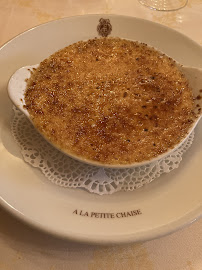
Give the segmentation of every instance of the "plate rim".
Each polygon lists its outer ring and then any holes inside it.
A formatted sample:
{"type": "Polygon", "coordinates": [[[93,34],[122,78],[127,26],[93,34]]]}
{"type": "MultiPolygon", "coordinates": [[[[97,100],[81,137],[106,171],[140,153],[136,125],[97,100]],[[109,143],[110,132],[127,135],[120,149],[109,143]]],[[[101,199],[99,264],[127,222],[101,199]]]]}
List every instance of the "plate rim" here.
{"type": "Polygon", "coordinates": [[[110,13],[108,14],[96,13],[98,14],[90,14],[78,15],[74,15],[56,19],[50,20],[50,21],[39,24],[37,24],[34,26],[23,31],[18,34],[14,35],[13,37],[9,39],[0,46],[0,51],[7,45],[14,40],[27,33],[28,32],[35,30],[37,28],[41,28],[39,27],[44,26],[52,23],[56,23],[60,21],[80,18],[85,17],[103,17],[101,16],[108,17],[119,17],[129,19],[133,19],[144,22],[152,24],[158,26],[156,27],[161,27],[179,35],[186,38],[187,39],[191,42],[192,42],[200,48],[202,47],[201,45],[194,40],[188,36],[173,28],[167,26],[163,24],[146,19],[137,17],[135,16],[122,15],[110,13]]]}
{"type": "MultiPolygon", "coordinates": [[[[48,227],[46,227],[32,219],[28,218],[19,211],[13,207],[8,204],[5,200],[0,197],[0,204],[5,210],[13,215],[17,219],[25,224],[29,225],[31,229],[34,229],[43,232],[52,236],[57,237],[60,239],[72,241],[79,243],[91,244],[96,245],[103,245],[124,244],[128,244],[136,242],[141,242],[148,241],[161,238],[162,237],[170,235],[176,232],[189,226],[193,223],[199,220],[202,216],[202,211],[200,215],[196,214],[186,222],[182,223],[179,222],[187,216],[184,216],[176,220],[173,222],[169,223],[157,228],[149,230],[146,235],[142,235],[142,233],[138,233],[138,238],[136,233],[130,234],[118,235],[114,235],[111,237],[105,238],[101,235],[98,237],[92,237],[92,235],[86,235],[82,234],[72,235],[70,230],[67,234],[60,233],[56,230],[51,229],[48,227]],[[171,225],[172,229],[168,231],[167,227],[171,225]],[[154,231],[154,235],[150,234],[154,231]],[[174,223],[176,226],[172,227],[174,223]]],[[[196,210],[191,212],[197,212],[196,210]]],[[[202,205],[200,208],[202,210],[202,205]]]]}

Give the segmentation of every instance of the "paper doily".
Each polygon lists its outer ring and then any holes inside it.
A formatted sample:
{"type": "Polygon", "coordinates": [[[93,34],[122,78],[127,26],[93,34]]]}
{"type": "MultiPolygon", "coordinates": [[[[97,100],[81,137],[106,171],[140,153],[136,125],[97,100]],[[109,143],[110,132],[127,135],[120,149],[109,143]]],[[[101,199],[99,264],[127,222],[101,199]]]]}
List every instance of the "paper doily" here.
{"type": "Polygon", "coordinates": [[[11,125],[11,130],[15,140],[19,144],[23,158],[28,163],[34,167],[39,168],[46,177],[48,179],[59,186],[71,188],[83,188],[89,191],[100,195],[107,194],[111,194],[121,190],[127,191],[131,191],[151,182],[162,174],[167,173],[179,167],[183,155],[192,144],[194,137],[194,132],[192,132],[185,142],[176,150],[166,157],[158,161],[142,166],[125,169],[113,169],[101,168],[85,164],[69,157],[62,153],[47,142],[37,131],[23,113],[14,107],[14,116],[11,125]]]}

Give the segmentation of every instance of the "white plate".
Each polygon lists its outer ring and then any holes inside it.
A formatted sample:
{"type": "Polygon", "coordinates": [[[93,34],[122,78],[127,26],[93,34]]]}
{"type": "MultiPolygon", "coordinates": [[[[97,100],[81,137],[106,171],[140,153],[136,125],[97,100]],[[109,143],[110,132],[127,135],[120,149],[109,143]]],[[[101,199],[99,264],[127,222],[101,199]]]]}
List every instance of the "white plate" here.
{"type": "Polygon", "coordinates": [[[100,18],[109,18],[112,25],[112,35],[145,42],[169,55],[182,64],[201,68],[202,48],[187,37],[179,33],[161,25],[140,19],[130,17],[111,15],[89,15],[62,19],[42,25],[28,31],[18,36],[3,46],[0,51],[0,141],[0,200],[2,205],[15,215],[36,227],[64,238],[85,242],[102,244],[131,242],[152,239],[172,232],[192,222],[202,215],[202,172],[201,168],[202,152],[202,122],[197,125],[194,143],[184,156],[179,168],[157,179],[147,186],[133,192],[120,192],[113,195],[105,196],[94,195],[82,190],[67,189],[56,186],[47,180],[38,169],[33,168],[23,161],[19,148],[13,140],[10,130],[10,122],[12,114],[12,105],[7,95],[7,84],[10,77],[19,67],[36,64],[57,50],[79,40],[85,40],[97,36],[97,26],[100,18]]]}

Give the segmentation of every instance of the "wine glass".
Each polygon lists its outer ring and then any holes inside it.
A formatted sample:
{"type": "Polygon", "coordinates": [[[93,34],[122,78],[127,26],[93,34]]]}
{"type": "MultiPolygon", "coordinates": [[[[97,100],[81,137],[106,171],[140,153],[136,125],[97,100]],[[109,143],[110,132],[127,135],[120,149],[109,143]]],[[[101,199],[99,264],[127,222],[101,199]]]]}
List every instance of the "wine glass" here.
{"type": "Polygon", "coordinates": [[[182,8],[185,7],[188,1],[189,0],[138,0],[140,3],[152,9],[160,11],[174,11],[182,8]]]}

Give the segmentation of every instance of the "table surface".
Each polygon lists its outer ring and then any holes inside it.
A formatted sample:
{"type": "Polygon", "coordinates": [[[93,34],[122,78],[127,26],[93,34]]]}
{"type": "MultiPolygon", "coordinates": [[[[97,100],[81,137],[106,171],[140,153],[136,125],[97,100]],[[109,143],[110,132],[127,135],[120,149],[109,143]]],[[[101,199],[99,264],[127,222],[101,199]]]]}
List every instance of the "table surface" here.
{"type": "MultiPolygon", "coordinates": [[[[27,270],[32,269],[36,270],[41,269],[46,270],[62,269],[103,270],[107,269],[156,270],[202,270],[202,219],[197,221],[191,225],[171,235],[147,242],[118,246],[92,246],[70,242],[55,238],[30,227],[9,214],[4,209],[0,208],[0,270],[27,270]]],[[[140,5],[137,0],[62,0],[58,1],[54,0],[0,0],[0,45],[22,32],[32,27],[48,21],[64,17],[85,14],[116,14],[127,15],[151,20],[165,25],[185,34],[202,46],[202,0],[188,0],[187,6],[179,11],[171,12],[164,12],[154,11],[140,5]]]]}

